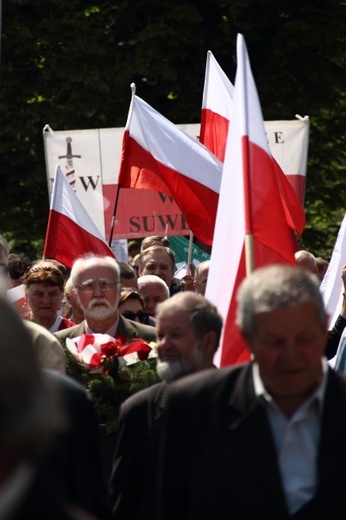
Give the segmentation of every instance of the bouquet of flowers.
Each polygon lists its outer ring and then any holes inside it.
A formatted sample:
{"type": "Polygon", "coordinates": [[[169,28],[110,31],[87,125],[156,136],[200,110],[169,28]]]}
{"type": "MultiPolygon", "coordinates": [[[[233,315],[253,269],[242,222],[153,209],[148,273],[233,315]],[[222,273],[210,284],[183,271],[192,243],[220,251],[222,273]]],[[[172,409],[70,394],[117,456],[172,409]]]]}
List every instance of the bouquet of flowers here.
{"type": "Polygon", "coordinates": [[[118,336],[114,338],[106,334],[84,334],[74,339],[67,338],[65,348],[67,363],[67,374],[81,383],[91,394],[98,417],[100,426],[105,433],[113,433],[117,431],[117,421],[120,405],[128,397],[137,391],[152,385],[160,381],[156,372],[156,344],[146,342],[139,338],[126,343],[126,336],[118,336]]]}

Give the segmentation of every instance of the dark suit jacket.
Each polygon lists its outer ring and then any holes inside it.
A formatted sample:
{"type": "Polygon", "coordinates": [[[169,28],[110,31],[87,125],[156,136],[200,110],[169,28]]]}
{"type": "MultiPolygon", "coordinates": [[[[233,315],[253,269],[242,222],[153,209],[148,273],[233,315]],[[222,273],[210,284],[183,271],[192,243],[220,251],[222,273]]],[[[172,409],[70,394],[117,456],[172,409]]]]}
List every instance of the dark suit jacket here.
{"type": "Polygon", "coordinates": [[[156,518],[155,513],[155,495],[157,473],[158,445],[162,420],[164,413],[168,385],[162,382],[139,392],[127,399],[121,406],[119,421],[119,428],[115,459],[111,480],[111,498],[114,520],[144,520],[156,518]]]}
{"type": "Polygon", "coordinates": [[[63,427],[58,429],[54,441],[42,461],[39,476],[49,483],[53,489],[60,490],[61,497],[64,502],[78,506],[93,515],[98,519],[104,520],[110,518],[110,504],[105,469],[103,465],[99,430],[96,415],[90,399],[84,388],[71,378],[53,370],[44,370],[49,383],[56,392],[65,413],[65,419],[63,427]]]}
{"type": "MultiPolygon", "coordinates": [[[[140,338],[145,340],[149,342],[152,341],[156,341],[156,328],[152,326],[142,324],[135,321],[130,320],[124,317],[120,313],[117,334],[121,335],[122,334],[126,335],[128,339],[140,338]]],[[[67,338],[74,338],[79,336],[85,333],[85,320],[77,325],[55,333],[54,335],[61,341],[67,338]]]]}
{"type": "Polygon", "coordinates": [[[293,516],[288,516],[274,444],[267,415],[254,393],[251,363],[246,365],[218,370],[213,370],[190,376],[170,385],[170,393],[167,401],[164,430],[164,443],[160,462],[158,491],[160,520],[210,520],[263,518],[277,520],[288,519],[344,518],[346,513],[346,381],[342,376],[329,369],[321,427],[320,445],[318,451],[318,486],[315,498],[293,516]]]}
{"type": "Polygon", "coordinates": [[[67,376],[55,370],[44,370],[44,376],[59,408],[57,407],[56,422],[51,442],[42,451],[36,459],[31,461],[32,476],[24,490],[17,489],[17,495],[13,501],[13,509],[11,514],[0,517],[8,520],[22,520],[26,519],[45,520],[72,520],[77,518],[72,512],[76,508],[83,513],[79,518],[91,518],[99,520],[106,520],[110,518],[111,511],[107,484],[102,464],[98,426],[95,414],[87,394],[83,387],[67,376]]]}

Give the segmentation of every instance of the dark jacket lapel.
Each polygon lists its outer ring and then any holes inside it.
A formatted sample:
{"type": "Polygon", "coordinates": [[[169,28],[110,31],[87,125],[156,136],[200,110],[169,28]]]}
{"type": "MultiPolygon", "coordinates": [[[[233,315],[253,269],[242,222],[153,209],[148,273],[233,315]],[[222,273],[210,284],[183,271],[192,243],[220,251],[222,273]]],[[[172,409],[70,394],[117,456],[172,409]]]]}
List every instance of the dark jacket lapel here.
{"type": "Polygon", "coordinates": [[[255,394],[252,375],[252,362],[242,370],[228,402],[226,427],[232,437],[232,442],[235,442],[245,462],[253,473],[254,478],[263,489],[264,496],[268,497],[284,515],[286,511],[286,506],[274,442],[269,422],[264,408],[255,394]]]}

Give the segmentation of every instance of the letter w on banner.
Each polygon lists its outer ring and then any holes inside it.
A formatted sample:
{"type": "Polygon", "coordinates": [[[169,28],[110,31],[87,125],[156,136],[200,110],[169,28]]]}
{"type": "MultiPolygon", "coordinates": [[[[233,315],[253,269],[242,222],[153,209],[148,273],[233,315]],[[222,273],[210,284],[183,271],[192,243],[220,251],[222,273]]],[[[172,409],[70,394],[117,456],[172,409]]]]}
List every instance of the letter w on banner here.
{"type": "MultiPolygon", "coordinates": [[[[245,236],[252,237],[254,254],[249,263],[251,269],[274,263],[280,263],[296,265],[294,254],[295,250],[291,230],[287,222],[287,210],[284,206],[281,195],[277,164],[271,155],[266,137],[264,123],[256,88],[253,78],[243,36],[238,34],[237,43],[237,70],[234,90],[232,120],[228,135],[211,258],[211,266],[208,277],[206,297],[216,305],[224,319],[224,326],[220,348],[216,356],[215,362],[219,367],[250,360],[250,355],[235,323],[236,309],[236,294],[239,285],[247,273],[246,265],[245,236]]],[[[300,220],[306,218],[298,198],[290,209],[300,220]]]]}
{"type": "Polygon", "coordinates": [[[104,240],[102,235],[84,207],[71,187],[67,178],[61,171],[60,166],[56,166],[54,182],[49,215],[45,239],[43,256],[46,258],[52,258],[62,263],[69,268],[71,268],[75,260],[84,254],[91,253],[114,257],[113,253],[104,240]]]}

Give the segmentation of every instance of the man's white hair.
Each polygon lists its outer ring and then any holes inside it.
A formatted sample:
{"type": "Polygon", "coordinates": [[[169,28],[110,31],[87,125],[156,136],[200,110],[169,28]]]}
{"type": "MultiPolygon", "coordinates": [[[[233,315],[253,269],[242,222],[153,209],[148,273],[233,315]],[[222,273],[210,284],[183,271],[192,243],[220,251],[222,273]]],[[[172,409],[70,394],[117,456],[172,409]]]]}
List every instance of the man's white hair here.
{"type": "Polygon", "coordinates": [[[167,285],[165,281],[161,278],[155,275],[151,275],[149,274],[150,275],[146,275],[140,276],[137,280],[137,282],[139,290],[140,290],[141,285],[148,282],[151,283],[155,283],[161,285],[165,290],[168,299],[170,296],[169,288],[167,285]]]}

